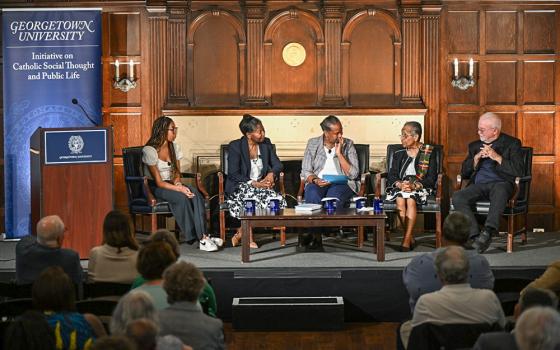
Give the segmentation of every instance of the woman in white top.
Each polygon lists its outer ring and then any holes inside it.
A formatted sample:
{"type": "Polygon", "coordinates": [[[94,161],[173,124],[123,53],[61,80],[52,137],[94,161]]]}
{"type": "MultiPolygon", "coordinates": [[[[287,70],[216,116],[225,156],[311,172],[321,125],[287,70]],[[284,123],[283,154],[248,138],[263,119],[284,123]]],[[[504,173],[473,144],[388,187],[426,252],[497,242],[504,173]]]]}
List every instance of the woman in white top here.
{"type": "Polygon", "coordinates": [[[178,129],[172,119],[162,116],[154,121],[150,138],[143,149],[143,162],[145,166],[144,174],[149,178],[149,184],[156,198],[168,202],[177,224],[189,244],[199,241],[199,249],[206,251],[216,251],[223,242],[217,238],[212,239],[207,233],[207,227],[205,217],[205,205],[203,197],[194,187],[183,185],[180,180],[180,161],[183,155],[179,146],[175,141],[178,129]]]}

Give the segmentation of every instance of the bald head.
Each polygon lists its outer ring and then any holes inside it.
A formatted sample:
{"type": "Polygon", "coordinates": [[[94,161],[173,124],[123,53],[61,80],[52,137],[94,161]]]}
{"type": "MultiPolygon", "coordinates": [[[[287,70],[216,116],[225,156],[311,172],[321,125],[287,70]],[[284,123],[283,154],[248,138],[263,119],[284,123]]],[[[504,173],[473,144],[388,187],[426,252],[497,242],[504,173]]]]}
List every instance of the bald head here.
{"type": "Polygon", "coordinates": [[[37,229],[37,242],[43,245],[51,247],[56,247],[61,245],[64,232],[65,228],[64,224],[61,219],[58,215],[52,215],[41,218],[37,224],[36,231],[37,229]]]}
{"type": "Polygon", "coordinates": [[[500,135],[501,131],[501,120],[496,113],[488,112],[481,115],[479,119],[478,126],[478,133],[481,141],[486,143],[490,143],[497,139],[500,135]]]}

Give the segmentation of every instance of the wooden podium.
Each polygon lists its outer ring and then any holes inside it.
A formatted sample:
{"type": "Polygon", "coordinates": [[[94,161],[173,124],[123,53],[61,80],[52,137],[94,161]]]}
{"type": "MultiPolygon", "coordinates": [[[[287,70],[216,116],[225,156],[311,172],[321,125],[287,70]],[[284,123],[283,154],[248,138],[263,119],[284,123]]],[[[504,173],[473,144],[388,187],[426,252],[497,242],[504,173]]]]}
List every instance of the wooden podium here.
{"type": "Polygon", "coordinates": [[[101,244],[104,216],[113,209],[113,148],[111,127],[82,127],[80,128],[38,128],[30,139],[31,185],[31,217],[32,233],[36,235],[36,225],[40,218],[49,215],[59,215],[65,224],[66,230],[63,246],[77,251],[81,258],[87,258],[91,248],[101,244]]]}

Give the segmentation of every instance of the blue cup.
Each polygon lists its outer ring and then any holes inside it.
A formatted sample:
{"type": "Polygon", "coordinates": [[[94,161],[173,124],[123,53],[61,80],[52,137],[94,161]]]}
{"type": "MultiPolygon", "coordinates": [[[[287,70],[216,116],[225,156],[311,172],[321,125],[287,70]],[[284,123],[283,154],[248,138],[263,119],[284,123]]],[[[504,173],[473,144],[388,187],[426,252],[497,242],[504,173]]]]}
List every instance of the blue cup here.
{"type": "Polygon", "coordinates": [[[334,213],[336,210],[336,200],[334,199],[330,199],[332,200],[325,200],[324,203],[324,209],[330,214],[334,213]]]}
{"type": "Polygon", "coordinates": [[[381,213],[383,210],[383,203],[382,199],[378,198],[375,198],[374,203],[374,212],[377,213],[381,213]]]}
{"type": "Polygon", "coordinates": [[[244,205],[245,213],[248,214],[254,214],[256,209],[256,203],[255,199],[247,198],[245,198],[244,201],[244,205]]]}
{"type": "Polygon", "coordinates": [[[356,209],[360,209],[366,206],[366,198],[364,197],[355,197],[354,200],[356,209]]]}
{"type": "Polygon", "coordinates": [[[270,199],[269,200],[269,206],[270,210],[274,212],[278,212],[280,209],[280,199],[276,198],[272,198],[270,199]]]}

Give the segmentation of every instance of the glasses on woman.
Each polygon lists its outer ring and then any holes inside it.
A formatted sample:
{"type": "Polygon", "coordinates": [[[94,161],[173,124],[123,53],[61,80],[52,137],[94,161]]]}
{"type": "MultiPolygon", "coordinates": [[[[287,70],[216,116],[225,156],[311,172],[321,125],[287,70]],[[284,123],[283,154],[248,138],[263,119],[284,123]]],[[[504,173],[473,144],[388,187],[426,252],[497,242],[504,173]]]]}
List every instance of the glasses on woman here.
{"type": "Polygon", "coordinates": [[[166,130],[171,131],[173,131],[171,132],[177,133],[178,129],[178,127],[173,127],[175,128],[170,128],[166,130]]]}

